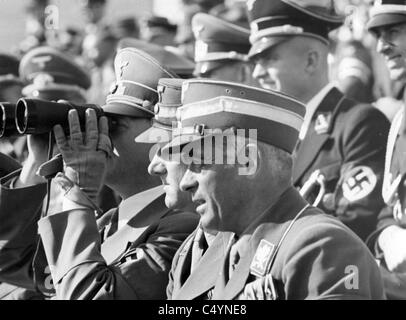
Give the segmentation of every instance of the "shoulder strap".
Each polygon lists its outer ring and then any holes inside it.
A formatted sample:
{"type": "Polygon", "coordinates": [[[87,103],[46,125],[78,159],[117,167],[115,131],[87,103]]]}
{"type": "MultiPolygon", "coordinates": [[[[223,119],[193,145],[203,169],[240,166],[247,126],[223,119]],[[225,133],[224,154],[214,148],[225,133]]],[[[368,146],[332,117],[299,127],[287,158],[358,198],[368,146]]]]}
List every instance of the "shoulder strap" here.
{"type": "Polygon", "coordinates": [[[310,206],[310,204],[307,204],[296,216],[289,224],[285,230],[277,245],[276,249],[273,252],[271,258],[269,268],[268,267],[269,272],[271,271],[273,266],[278,252],[282,244],[295,223],[310,206]]]}

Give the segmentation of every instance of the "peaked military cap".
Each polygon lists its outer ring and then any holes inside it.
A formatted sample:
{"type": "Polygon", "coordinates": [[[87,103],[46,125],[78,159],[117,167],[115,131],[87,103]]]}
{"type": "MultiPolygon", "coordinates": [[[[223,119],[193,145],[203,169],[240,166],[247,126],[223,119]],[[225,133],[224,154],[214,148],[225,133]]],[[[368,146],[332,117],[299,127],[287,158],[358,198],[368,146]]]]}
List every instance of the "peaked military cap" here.
{"type": "Polygon", "coordinates": [[[136,138],[135,141],[141,143],[157,143],[168,142],[171,140],[172,134],[173,124],[177,122],[177,109],[182,106],[181,102],[182,92],[182,85],[185,80],[183,79],[166,79],[164,78],[159,80],[158,86],[157,91],[158,89],[159,100],[154,109],[155,115],[152,121],[152,126],[146,131],[136,138]]]}
{"type": "Polygon", "coordinates": [[[22,58],[19,69],[20,76],[26,86],[23,90],[24,96],[39,96],[43,92],[47,92],[47,96],[54,97],[51,100],[65,99],[66,93],[75,92],[84,97],[86,96],[86,90],[91,86],[91,81],[86,71],[80,66],[74,62],[74,58],[53,48],[47,47],[40,47],[30,51],[22,58]]]}
{"type": "Polygon", "coordinates": [[[250,34],[249,30],[223,20],[205,13],[197,13],[192,19],[192,28],[195,38],[195,61],[197,64],[195,70],[195,74],[200,75],[215,69],[223,65],[225,61],[229,60],[244,61],[248,60],[248,53],[251,47],[249,40],[250,34]]]}
{"type": "Polygon", "coordinates": [[[0,54],[0,85],[4,85],[14,83],[21,83],[21,81],[19,77],[19,60],[15,57],[11,55],[7,54],[0,54]]]}
{"type": "Polygon", "coordinates": [[[376,28],[389,25],[393,25],[402,23],[406,23],[406,0],[377,0],[374,4],[370,11],[370,19],[368,23],[367,27],[369,31],[373,32],[376,28]]]}
{"type": "Polygon", "coordinates": [[[271,1],[265,0],[247,0],[247,6],[251,29],[251,35],[250,39],[252,46],[249,55],[251,58],[276,45],[288,39],[292,36],[307,36],[316,38],[328,44],[330,31],[340,26],[344,22],[344,17],[338,14],[333,0],[275,0],[271,1]]]}
{"type": "Polygon", "coordinates": [[[158,61],[148,54],[143,51],[133,48],[125,48],[118,51],[115,61],[116,84],[108,96],[103,110],[107,113],[136,117],[151,118],[155,115],[153,110],[155,105],[158,101],[158,93],[157,88],[159,79],[164,78],[177,78],[177,75],[169,69],[163,66],[162,61],[158,61]]]}
{"type": "Polygon", "coordinates": [[[180,146],[184,144],[217,134],[218,130],[222,133],[231,128],[248,130],[256,128],[258,140],[286,151],[292,153],[296,144],[305,113],[305,106],[293,98],[281,93],[229,82],[201,79],[199,80],[186,80],[183,85],[182,92],[182,105],[177,112],[178,127],[173,133],[173,139],[165,148],[180,146]]]}
{"type": "Polygon", "coordinates": [[[145,41],[133,38],[125,38],[120,41],[118,45],[118,50],[129,47],[144,51],[158,61],[164,66],[174,72],[178,75],[183,78],[188,78],[192,77],[195,66],[193,62],[179,54],[172,51],[167,47],[163,47],[159,45],[150,43],[145,41]]]}

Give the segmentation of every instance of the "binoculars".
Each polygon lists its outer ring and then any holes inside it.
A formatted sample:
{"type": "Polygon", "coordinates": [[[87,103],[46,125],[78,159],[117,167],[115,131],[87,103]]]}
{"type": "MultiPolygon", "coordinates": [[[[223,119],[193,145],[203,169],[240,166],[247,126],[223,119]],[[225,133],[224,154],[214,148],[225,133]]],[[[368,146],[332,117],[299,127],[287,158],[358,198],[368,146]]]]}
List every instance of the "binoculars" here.
{"type": "Polygon", "coordinates": [[[70,110],[77,110],[81,126],[84,128],[86,116],[85,115],[86,110],[90,108],[95,110],[98,119],[105,114],[100,106],[92,104],[78,105],[68,102],[53,102],[36,99],[23,99],[19,100],[16,104],[6,103],[0,103],[0,137],[7,137],[15,135],[36,134],[43,134],[52,131],[53,127],[59,124],[64,128],[65,132],[69,132],[68,114],[70,110]]]}

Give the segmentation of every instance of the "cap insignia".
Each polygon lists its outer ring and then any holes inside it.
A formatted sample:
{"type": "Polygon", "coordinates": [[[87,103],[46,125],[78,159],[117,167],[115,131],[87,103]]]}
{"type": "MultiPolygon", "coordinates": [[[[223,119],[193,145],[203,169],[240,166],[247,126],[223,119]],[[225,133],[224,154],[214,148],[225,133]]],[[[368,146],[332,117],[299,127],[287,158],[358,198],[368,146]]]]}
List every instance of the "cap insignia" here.
{"type": "Polygon", "coordinates": [[[121,65],[120,66],[120,77],[121,79],[124,73],[125,68],[128,66],[129,66],[129,61],[122,61],[121,65]]]}
{"type": "Polygon", "coordinates": [[[48,55],[46,56],[42,56],[34,57],[31,61],[39,66],[39,68],[44,69],[47,63],[51,61],[52,61],[52,57],[48,55]]]}

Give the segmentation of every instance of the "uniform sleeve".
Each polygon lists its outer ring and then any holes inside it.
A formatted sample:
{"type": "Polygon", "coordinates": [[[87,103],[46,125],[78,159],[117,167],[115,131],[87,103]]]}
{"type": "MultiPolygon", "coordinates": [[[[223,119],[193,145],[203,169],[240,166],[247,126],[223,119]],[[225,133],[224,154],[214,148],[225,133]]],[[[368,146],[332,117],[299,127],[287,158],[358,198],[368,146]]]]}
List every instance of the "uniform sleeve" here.
{"type": "Polygon", "coordinates": [[[363,243],[352,234],[341,227],[323,223],[316,223],[313,225],[302,228],[293,241],[287,246],[282,269],[282,277],[286,299],[335,300],[384,299],[382,281],[378,267],[369,251],[363,243]]]}
{"type": "Polygon", "coordinates": [[[101,242],[93,212],[84,210],[76,210],[62,213],[42,219],[39,224],[39,230],[50,267],[58,299],[74,300],[79,299],[143,299],[166,299],[165,289],[168,282],[168,274],[172,259],[180,245],[195,228],[197,224],[197,217],[187,214],[177,214],[161,219],[159,223],[143,243],[136,247],[127,249],[125,254],[119,262],[108,265],[101,254],[101,242]]]}
{"type": "Polygon", "coordinates": [[[351,123],[345,126],[340,146],[343,160],[343,164],[341,170],[340,179],[336,193],[336,212],[340,220],[352,229],[361,239],[365,240],[376,228],[378,215],[384,204],[381,194],[384,170],[385,152],[389,127],[389,123],[385,116],[378,110],[369,106],[357,105],[352,107],[357,109],[350,113],[351,123]]]}
{"type": "Polygon", "coordinates": [[[389,206],[385,206],[381,211],[378,217],[378,223],[377,228],[368,238],[366,242],[371,251],[374,253],[375,257],[379,259],[383,258],[383,254],[378,244],[378,240],[379,236],[383,230],[390,226],[394,225],[398,225],[397,221],[394,219],[393,214],[393,207],[389,206]]]}
{"type": "Polygon", "coordinates": [[[9,189],[9,182],[20,174],[16,172],[2,179],[0,189],[0,281],[30,289],[34,288],[31,266],[38,240],[37,223],[40,218],[41,213],[42,203],[46,193],[46,188],[45,184],[31,186],[26,188],[14,189],[9,189]]]}

